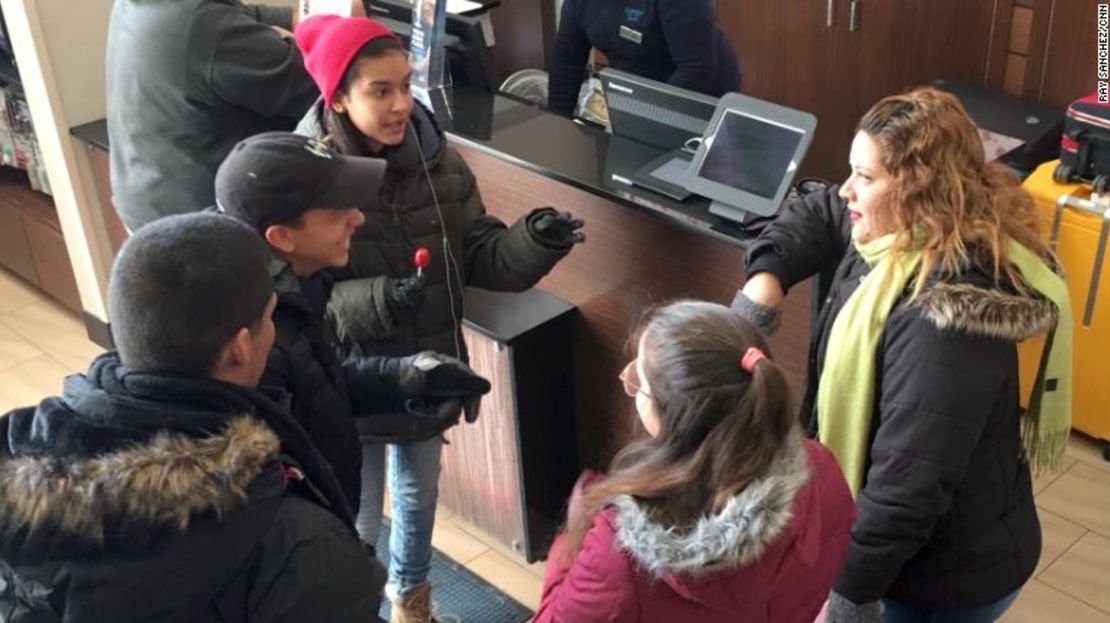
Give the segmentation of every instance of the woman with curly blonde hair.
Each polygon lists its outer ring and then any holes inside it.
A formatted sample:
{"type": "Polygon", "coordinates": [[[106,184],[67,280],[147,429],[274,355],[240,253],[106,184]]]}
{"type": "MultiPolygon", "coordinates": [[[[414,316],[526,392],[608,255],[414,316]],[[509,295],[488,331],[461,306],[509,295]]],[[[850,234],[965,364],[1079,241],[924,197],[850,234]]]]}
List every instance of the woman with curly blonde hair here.
{"type": "Polygon", "coordinates": [[[843,184],[790,203],[748,250],[747,281],[732,307],[768,331],[777,325],[777,310],[788,288],[828,268],[836,269],[813,332],[802,417],[809,431],[834,452],[857,499],[857,512],[847,558],[830,594],[829,621],[993,621],[1010,605],[1035,568],[1040,552],[1040,530],[1032,493],[1031,470],[1054,469],[1061,461],[1070,425],[1070,359],[1071,315],[1066,288],[1040,235],[1032,201],[1004,166],[986,161],[976,128],[954,97],[927,87],[881,100],[861,119],[850,153],[851,174],[843,184]],[[1016,344],[1040,333],[1048,337],[1028,410],[1022,413],[1016,344]]]}

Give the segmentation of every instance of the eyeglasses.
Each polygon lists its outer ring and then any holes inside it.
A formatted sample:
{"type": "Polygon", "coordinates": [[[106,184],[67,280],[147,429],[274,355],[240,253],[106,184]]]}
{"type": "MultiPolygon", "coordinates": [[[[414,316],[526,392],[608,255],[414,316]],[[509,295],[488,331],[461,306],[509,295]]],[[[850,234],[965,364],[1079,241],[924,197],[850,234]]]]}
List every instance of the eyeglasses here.
{"type": "Polygon", "coordinates": [[[637,367],[637,359],[633,359],[625,366],[618,376],[622,383],[624,392],[630,397],[635,397],[641,393],[650,398],[651,394],[643,390],[637,367]]]}

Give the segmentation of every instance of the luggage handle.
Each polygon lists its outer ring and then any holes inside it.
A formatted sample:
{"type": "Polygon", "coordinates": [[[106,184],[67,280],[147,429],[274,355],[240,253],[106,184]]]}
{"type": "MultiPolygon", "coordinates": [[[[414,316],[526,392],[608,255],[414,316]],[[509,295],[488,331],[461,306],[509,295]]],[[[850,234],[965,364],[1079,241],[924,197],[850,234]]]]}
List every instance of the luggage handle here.
{"type": "Polygon", "coordinates": [[[1105,260],[1107,240],[1110,236],[1110,207],[1103,203],[1063,194],[1058,198],[1049,243],[1054,253],[1057,247],[1063,212],[1068,206],[1084,211],[1102,215],[1102,220],[1097,248],[1083,318],[1083,326],[1089,327],[1092,321],[1095,302],[1097,297],[1102,268],[1105,260]]]}

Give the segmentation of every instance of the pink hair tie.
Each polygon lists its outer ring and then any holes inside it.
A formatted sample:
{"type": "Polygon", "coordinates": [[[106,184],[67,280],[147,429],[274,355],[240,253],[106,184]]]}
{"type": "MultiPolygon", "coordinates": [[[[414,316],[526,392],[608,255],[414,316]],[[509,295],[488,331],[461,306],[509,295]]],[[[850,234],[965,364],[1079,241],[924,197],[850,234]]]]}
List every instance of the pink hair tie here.
{"type": "Polygon", "coordinates": [[[750,374],[752,373],[756,364],[760,361],[766,358],[765,352],[756,347],[749,347],[741,359],[740,365],[742,369],[750,374]]]}

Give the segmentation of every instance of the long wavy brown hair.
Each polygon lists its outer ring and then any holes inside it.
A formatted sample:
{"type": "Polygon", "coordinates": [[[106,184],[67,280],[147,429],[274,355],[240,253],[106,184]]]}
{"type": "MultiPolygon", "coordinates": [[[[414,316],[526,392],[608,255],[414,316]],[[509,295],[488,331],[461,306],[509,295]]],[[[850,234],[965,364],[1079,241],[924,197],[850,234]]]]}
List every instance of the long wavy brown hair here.
{"type": "Polygon", "coordinates": [[[919,234],[924,242],[922,263],[914,285],[914,294],[919,293],[928,277],[939,268],[940,276],[956,275],[972,264],[992,272],[996,282],[1005,281],[1023,291],[1022,280],[1014,267],[1006,260],[1009,241],[1014,240],[1051,262],[1052,253],[1039,234],[1039,220],[1030,196],[1020,187],[1018,179],[1001,163],[987,162],[977,129],[956,97],[928,86],[885,98],[873,106],[858,123],[857,130],[865,133],[879,145],[882,163],[894,180],[887,203],[896,230],[902,234],[894,246],[896,253],[906,249],[919,234]]]}
{"type": "Polygon", "coordinates": [[[597,512],[616,496],[631,495],[657,520],[682,532],[705,515],[720,512],[729,500],[765,472],[795,426],[790,391],[760,332],[728,308],[707,302],[681,301],[662,306],[648,315],[637,335],[642,336],[642,367],[660,423],[658,436],[627,445],[612,461],[608,478],[585,491],[578,516],[568,518],[565,554],[573,557],[597,512]],[[741,369],[740,361],[749,347],[757,347],[769,356],[754,366],[751,374],[741,369]]]}

